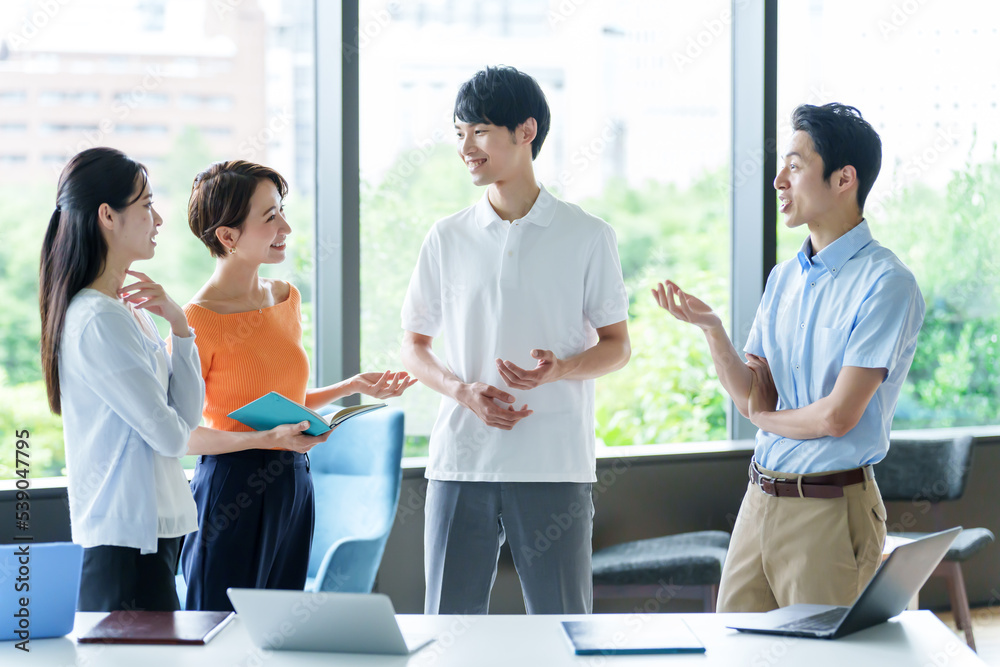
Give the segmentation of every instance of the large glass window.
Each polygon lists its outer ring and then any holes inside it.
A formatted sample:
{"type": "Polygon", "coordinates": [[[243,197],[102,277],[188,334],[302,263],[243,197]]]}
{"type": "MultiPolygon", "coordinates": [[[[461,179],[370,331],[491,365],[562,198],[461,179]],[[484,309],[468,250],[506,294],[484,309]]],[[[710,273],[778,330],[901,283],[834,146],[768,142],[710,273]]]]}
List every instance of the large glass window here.
{"type": "MultiPolygon", "coordinates": [[[[915,358],[898,404],[894,425],[895,429],[996,424],[1000,419],[1000,237],[995,223],[1000,217],[1000,159],[996,150],[1000,139],[1000,91],[994,74],[1000,66],[1000,5],[989,0],[966,0],[956,3],[899,2],[894,0],[816,0],[779,3],[778,128],[779,147],[790,136],[789,117],[796,104],[837,101],[856,106],[882,136],[883,150],[882,170],[866,205],[865,215],[877,240],[892,250],[914,271],[928,307],[915,358]]],[[[779,225],[779,261],[794,255],[805,236],[804,230],[788,230],[779,225]]]]}
{"type": "MultiPolygon", "coordinates": [[[[458,86],[486,65],[510,64],[537,78],[552,108],[552,129],[536,161],[536,176],[554,193],[607,220],[617,232],[625,279],[631,298],[629,324],[634,354],[627,368],[598,381],[597,435],[609,446],[726,438],[725,406],[702,335],[656,309],[648,289],[657,281],[670,277],[716,306],[724,316],[728,310],[729,259],[730,1],[666,3],[631,0],[571,2],[552,0],[483,0],[479,2],[362,0],[360,4],[361,213],[362,369],[400,367],[400,307],[423,238],[436,220],[475,203],[484,192],[472,186],[455,152],[452,110],[458,86]]],[[[421,455],[438,408],[438,395],[419,384],[401,399],[407,414],[408,454],[421,455]]]]}
{"type": "MultiPolygon", "coordinates": [[[[186,226],[186,207],[193,176],[214,161],[241,158],[270,165],[284,175],[292,188],[285,207],[293,230],[287,262],[266,269],[264,275],[293,281],[302,292],[307,346],[311,345],[314,149],[313,0],[250,0],[218,2],[199,0],[94,0],[84,3],[6,1],[0,10],[0,278],[0,343],[0,434],[28,428],[32,436],[32,475],[41,476],[64,474],[61,420],[49,413],[40,366],[37,274],[41,241],[54,205],[57,178],[69,157],[91,146],[112,146],[148,165],[156,207],[164,219],[154,260],[135,266],[163,284],[175,300],[185,304],[210,275],[215,262],[186,226]]],[[[0,448],[0,479],[13,476],[13,447],[0,448]]]]}

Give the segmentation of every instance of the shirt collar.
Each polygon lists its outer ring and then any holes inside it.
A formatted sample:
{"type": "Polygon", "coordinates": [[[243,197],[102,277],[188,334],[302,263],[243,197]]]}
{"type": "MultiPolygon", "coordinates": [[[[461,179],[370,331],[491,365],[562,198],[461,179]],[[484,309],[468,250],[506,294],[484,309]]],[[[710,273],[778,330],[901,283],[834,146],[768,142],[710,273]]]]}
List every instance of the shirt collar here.
{"type": "MultiPolygon", "coordinates": [[[[538,183],[540,191],[536,200],[527,214],[518,221],[545,227],[549,226],[553,217],[557,200],[554,196],[550,194],[542,184],[538,183]]],[[[475,206],[475,218],[479,228],[485,228],[495,222],[507,222],[500,218],[490,203],[487,191],[475,206]]]]}
{"type": "Polygon", "coordinates": [[[863,218],[862,222],[811,258],[812,251],[811,236],[807,236],[798,252],[797,257],[802,272],[807,271],[814,263],[825,267],[832,277],[836,278],[844,265],[862,249],[874,240],[867,222],[863,218]]]}

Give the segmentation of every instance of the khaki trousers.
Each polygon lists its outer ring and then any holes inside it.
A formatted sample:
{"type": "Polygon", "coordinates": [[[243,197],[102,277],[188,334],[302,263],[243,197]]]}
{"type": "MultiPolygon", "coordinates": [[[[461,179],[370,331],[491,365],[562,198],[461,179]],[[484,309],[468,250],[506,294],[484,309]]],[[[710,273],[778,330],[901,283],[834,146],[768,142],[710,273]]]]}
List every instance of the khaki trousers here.
{"type": "MultiPolygon", "coordinates": [[[[761,612],[799,603],[851,606],[873,576],[880,563],[886,532],[886,512],[875,480],[844,487],[844,497],[831,499],[768,496],[757,485],[749,484],[737,518],[722,575],[717,608],[719,612],[761,612]]],[[[763,475],[793,480],[810,476],[770,471],[757,466],[763,475]]]]}

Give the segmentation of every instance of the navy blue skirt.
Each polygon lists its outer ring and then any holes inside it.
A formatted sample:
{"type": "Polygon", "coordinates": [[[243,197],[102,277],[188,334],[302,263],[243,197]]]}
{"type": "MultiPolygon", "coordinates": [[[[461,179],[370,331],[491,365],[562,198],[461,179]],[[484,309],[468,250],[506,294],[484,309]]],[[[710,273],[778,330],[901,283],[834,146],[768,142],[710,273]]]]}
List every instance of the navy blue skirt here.
{"type": "Polygon", "coordinates": [[[187,587],[186,610],[233,610],[225,590],[230,587],[302,590],[306,581],[315,514],[314,490],[307,455],[281,450],[248,450],[219,455],[200,456],[191,485],[198,510],[198,531],[185,537],[181,557],[187,587]]]}

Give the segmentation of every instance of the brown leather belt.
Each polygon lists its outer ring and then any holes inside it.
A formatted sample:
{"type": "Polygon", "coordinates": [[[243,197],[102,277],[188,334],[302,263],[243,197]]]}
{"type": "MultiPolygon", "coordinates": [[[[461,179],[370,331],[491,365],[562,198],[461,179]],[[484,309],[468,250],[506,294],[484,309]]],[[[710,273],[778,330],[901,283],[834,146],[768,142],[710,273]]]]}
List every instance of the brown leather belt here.
{"type": "Polygon", "coordinates": [[[817,498],[829,499],[843,497],[843,487],[864,482],[874,478],[872,465],[829,474],[795,478],[777,478],[764,475],[758,471],[755,462],[751,461],[749,472],[751,482],[766,494],[774,497],[817,498]]]}

